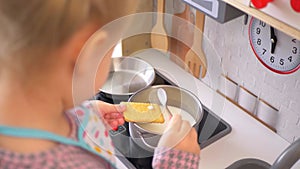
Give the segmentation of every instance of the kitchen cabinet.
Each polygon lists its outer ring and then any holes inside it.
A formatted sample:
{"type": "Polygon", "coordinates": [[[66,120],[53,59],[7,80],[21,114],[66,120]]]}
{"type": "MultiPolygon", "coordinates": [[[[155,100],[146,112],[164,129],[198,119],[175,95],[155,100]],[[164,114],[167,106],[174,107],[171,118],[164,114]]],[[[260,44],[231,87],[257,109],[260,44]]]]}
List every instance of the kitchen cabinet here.
{"type": "MultiPolygon", "coordinates": [[[[272,26],[277,29],[299,40],[300,40],[300,27],[298,27],[292,26],[279,20],[278,18],[275,18],[269,15],[264,12],[252,7],[248,5],[246,5],[245,1],[241,0],[225,0],[223,1],[239,9],[244,12],[261,20],[272,26]]],[[[299,24],[300,17],[300,13],[298,13],[298,22],[299,24]]],[[[286,1],[286,3],[289,3],[289,1],[286,1]]]]}

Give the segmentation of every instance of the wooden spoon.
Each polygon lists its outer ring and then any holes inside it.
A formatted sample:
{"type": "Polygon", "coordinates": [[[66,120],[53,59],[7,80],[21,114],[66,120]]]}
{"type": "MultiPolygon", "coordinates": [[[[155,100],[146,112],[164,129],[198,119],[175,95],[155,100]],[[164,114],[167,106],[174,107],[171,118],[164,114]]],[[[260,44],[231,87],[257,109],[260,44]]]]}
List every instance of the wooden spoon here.
{"type": "Polygon", "coordinates": [[[191,14],[189,5],[185,5],[185,10],[181,13],[174,14],[172,22],[172,33],[173,37],[177,37],[176,36],[184,38],[183,42],[175,38],[170,38],[170,56],[171,60],[183,67],[185,66],[181,65],[183,62],[178,62],[181,60],[177,60],[180,58],[183,61],[184,61],[185,56],[189,50],[192,45],[193,39],[193,29],[190,29],[191,18],[190,16],[191,14]],[[183,19],[187,21],[183,24],[182,22],[178,17],[183,19]]]}
{"type": "Polygon", "coordinates": [[[203,52],[202,45],[203,32],[204,28],[205,19],[205,15],[201,12],[197,10],[196,11],[196,18],[194,30],[194,37],[193,44],[191,48],[187,53],[185,56],[185,63],[189,68],[192,74],[197,78],[201,78],[205,77],[207,69],[207,63],[205,53],[203,52]],[[201,76],[200,74],[201,72],[201,76]]]}
{"type": "Polygon", "coordinates": [[[151,44],[152,48],[156,48],[161,50],[166,51],[168,50],[168,37],[165,29],[164,22],[164,15],[165,0],[157,0],[157,18],[156,23],[152,29],[151,38],[151,44]]]}

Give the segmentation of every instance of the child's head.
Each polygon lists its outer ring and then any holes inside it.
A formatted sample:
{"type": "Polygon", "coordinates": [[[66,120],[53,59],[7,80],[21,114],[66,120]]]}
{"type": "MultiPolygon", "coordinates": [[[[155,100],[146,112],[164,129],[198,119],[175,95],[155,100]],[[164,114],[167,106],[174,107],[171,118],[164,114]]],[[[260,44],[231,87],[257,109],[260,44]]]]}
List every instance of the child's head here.
{"type": "MultiPolygon", "coordinates": [[[[17,82],[23,85],[24,90],[34,87],[37,85],[48,87],[52,87],[49,92],[57,85],[56,92],[61,94],[68,107],[71,99],[72,87],[72,76],[76,60],[85,42],[96,30],[110,21],[125,14],[126,10],[131,12],[138,0],[42,0],[28,0],[24,1],[14,0],[0,0],[0,81],[6,81],[4,78],[10,76],[10,80],[14,77],[17,82]]],[[[101,66],[106,65],[110,59],[104,59],[106,63],[101,66]]]]}

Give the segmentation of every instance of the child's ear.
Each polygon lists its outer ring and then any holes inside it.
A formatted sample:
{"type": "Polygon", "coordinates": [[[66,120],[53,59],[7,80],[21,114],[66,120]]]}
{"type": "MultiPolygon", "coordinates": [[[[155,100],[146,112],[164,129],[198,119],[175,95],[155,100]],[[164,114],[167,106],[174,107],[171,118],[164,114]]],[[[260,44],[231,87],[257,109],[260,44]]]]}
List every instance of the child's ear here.
{"type": "Polygon", "coordinates": [[[99,27],[99,25],[92,23],[85,25],[77,30],[63,45],[60,49],[62,56],[62,57],[66,57],[67,60],[70,61],[73,70],[78,57],[83,47],[87,41],[91,36],[94,32],[96,32],[99,27]]]}

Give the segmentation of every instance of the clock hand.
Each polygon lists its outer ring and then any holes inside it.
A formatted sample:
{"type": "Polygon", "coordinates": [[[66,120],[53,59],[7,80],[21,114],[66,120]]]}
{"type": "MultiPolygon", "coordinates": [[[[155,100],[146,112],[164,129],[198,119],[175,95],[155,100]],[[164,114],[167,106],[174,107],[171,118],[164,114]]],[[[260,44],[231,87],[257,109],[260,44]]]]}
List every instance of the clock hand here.
{"type": "Polygon", "coordinates": [[[277,42],[277,37],[276,37],[274,28],[271,26],[270,27],[270,34],[271,38],[270,36],[271,42],[271,54],[274,54],[277,42]]]}

